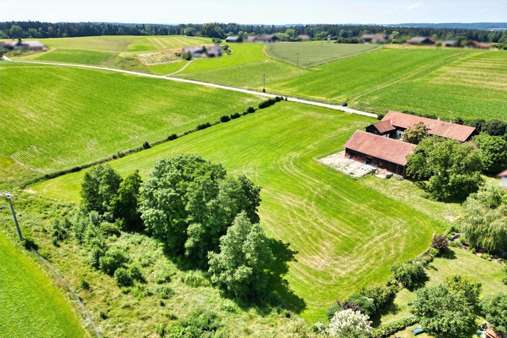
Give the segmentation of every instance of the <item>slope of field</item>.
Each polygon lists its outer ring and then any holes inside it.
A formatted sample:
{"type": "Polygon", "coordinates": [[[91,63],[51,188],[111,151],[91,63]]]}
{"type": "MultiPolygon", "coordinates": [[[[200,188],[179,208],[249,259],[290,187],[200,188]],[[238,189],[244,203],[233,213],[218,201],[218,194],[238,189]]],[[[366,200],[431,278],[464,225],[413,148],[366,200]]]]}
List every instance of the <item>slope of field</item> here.
{"type": "MultiPolygon", "coordinates": [[[[307,304],[302,316],[310,320],[322,320],[327,307],[336,299],[347,295],[363,286],[384,282],[389,277],[391,264],[412,258],[425,250],[431,241],[432,234],[440,229],[442,224],[405,205],[369,188],[354,180],[319,164],[317,158],[339,150],[354,131],[370,123],[369,119],[291,103],[280,103],[274,107],[173,141],[110,163],[123,175],[138,169],[145,177],[157,161],[178,153],[200,154],[210,160],[222,163],[234,173],[244,173],[262,187],[261,219],[269,234],[285,242],[296,252],[296,260],[290,264],[289,285],[307,304]]],[[[66,201],[78,201],[81,180],[84,173],[80,172],[38,184],[31,188],[45,196],[66,201]]]]}
{"type": "Polygon", "coordinates": [[[46,274],[42,272],[32,259],[12,244],[0,231],[0,336],[13,338],[18,337],[83,337],[88,336],[82,327],[79,319],[72,308],[68,303],[61,291],[56,288],[46,274]]]}
{"type": "Polygon", "coordinates": [[[335,60],[340,58],[353,56],[379,47],[378,45],[366,44],[341,44],[324,41],[311,41],[309,42],[286,42],[270,44],[266,48],[267,53],[272,57],[290,63],[299,67],[312,67],[335,60]]]}
{"type": "Polygon", "coordinates": [[[305,72],[305,71],[297,67],[269,58],[266,53],[264,44],[248,43],[230,45],[233,53],[219,58],[196,60],[179,75],[180,76],[193,79],[261,90],[265,83],[267,88],[271,88],[271,84],[276,81],[280,81],[297,77],[305,72]]]}
{"type": "MultiPolygon", "coordinates": [[[[263,50],[266,45],[254,44],[233,45],[233,55],[219,59],[199,60],[177,75],[200,80],[262,90],[265,81],[267,90],[276,93],[339,103],[346,101],[352,106],[365,110],[384,112],[391,110],[406,110],[438,115],[443,118],[492,118],[507,119],[507,96],[505,84],[507,53],[503,51],[479,51],[460,49],[418,48],[392,48],[388,47],[330,62],[311,69],[302,69],[270,58],[263,50]]],[[[281,48],[275,44],[266,48],[272,49],[281,48]]]]}
{"type": "Polygon", "coordinates": [[[193,129],[200,123],[217,120],[221,115],[244,111],[250,105],[254,105],[261,100],[254,97],[231,92],[166,81],[84,69],[28,65],[0,64],[0,103],[2,134],[0,141],[0,171],[3,175],[0,181],[16,176],[18,180],[98,159],[129,148],[140,146],[146,141],[151,142],[165,138],[169,135],[193,129]]]}
{"type": "Polygon", "coordinates": [[[149,68],[143,68],[140,57],[146,54],[171,53],[175,50],[185,47],[212,43],[209,38],[178,36],[94,36],[90,37],[59,38],[43,39],[39,39],[50,48],[47,52],[33,54],[23,57],[24,59],[85,64],[101,65],[106,66],[128,69],[135,69],[149,71],[149,68]]]}

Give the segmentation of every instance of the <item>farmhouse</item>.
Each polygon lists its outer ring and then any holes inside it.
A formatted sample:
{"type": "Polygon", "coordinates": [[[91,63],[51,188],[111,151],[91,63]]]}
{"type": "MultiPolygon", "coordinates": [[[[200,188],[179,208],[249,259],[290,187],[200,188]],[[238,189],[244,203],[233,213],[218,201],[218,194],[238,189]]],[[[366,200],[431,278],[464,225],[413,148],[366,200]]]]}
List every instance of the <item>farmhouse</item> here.
{"type": "Polygon", "coordinates": [[[220,46],[216,45],[215,45],[210,46],[190,47],[187,47],[183,48],[182,53],[185,54],[190,54],[192,58],[211,57],[220,57],[222,54],[222,50],[220,46]]]}
{"type": "Polygon", "coordinates": [[[502,172],[497,176],[500,178],[501,182],[501,187],[505,189],[507,189],[507,170],[506,170],[502,172]]]}
{"type": "Polygon", "coordinates": [[[306,34],[300,34],[302,35],[298,35],[297,40],[300,41],[310,41],[311,39],[310,35],[306,34]]]}
{"type": "Polygon", "coordinates": [[[465,47],[469,48],[486,49],[491,49],[494,45],[490,43],[484,43],[472,40],[469,40],[465,45],[465,47]]]}
{"type": "Polygon", "coordinates": [[[238,36],[230,36],[226,37],[225,41],[228,43],[237,43],[242,42],[241,38],[238,36]]]}
{"type": "Polygon", "coordinates": [[[2,47],[6,49],[15,50],[20,50],[39,51],[44,51],[48,49],[45,45],[38,41],[27,41],[25,42],[20,39],[15,42],[10,42],[2,43],[2,47]]]}
{"type": "Polygon", "coordinates": [[[408,40],[407,43],[413,45],[431,45],[435,44],[435,40],[430,37],[415,37],[408,40]]]}
{"type": "Polygon", "coordinates": [[[382,43],[386,42],[387,38],[385,34],[364,34],[361,38],[361,40],[365,43],[382,43]]]}
{"type": "Polygon", "coordinates": [[[247,40],[249,42],[263,42],[270,43],[275,42],[278,38],[275,36],[277,35],[269,34],[264,34],[260,35],[253,35],[248,37],[247,40]]]}
{"type": "Polygon", "coordinates": [[[392,139],[362,131],[356,131],[348,141],[345,146],[345,156],[351,159],[391,171],[400,175],[404,175],[408,156],[414,152],[416,146],[399,140],[392,139]]]}
{"type": "Polygon", "coordinates": [[[445,138],[452,139],[459,142],[466,142],[475,134],[476,128],[472,127],[444,121],[422,117],[404,113],[391,111],[381,121],[371,125],[366,128],[366,132],[397,139],[401,138],[405,130],[419,123],[423,123],[428,129],[428,134],[445,138]]]}
{"type": "Polygon", "coordinates": [[[459,47],[460,45],[459,46],[459,41],[455,40],[445,40],[447,41],[442,41],[442,46],[445,47],[459,47]]]}

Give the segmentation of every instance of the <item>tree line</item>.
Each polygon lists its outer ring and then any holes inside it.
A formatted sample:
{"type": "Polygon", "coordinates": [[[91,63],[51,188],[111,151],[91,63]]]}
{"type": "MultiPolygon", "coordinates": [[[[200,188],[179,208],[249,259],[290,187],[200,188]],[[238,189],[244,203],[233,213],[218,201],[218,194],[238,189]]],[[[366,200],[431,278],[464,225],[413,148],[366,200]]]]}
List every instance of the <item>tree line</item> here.
{"type": "Polygon", "coordinates": [[[252,34],[284,34],[288,31],[296,35],[307,35],[314,39],[324,39],[331,38],[338,41],[349,42],[357,42],[362,35],[370,33],[383,33],[403,39],[415,36],[431,36],[435,38],[444,40],[461,38],[467,40],[474,40],[482,42],[507,43],[507,32],[453,28],[401,27],[374,25],[347,25],[329,24],[307,25],[248,25],[229,23],[181,24],[176,25],[152,24],[104,23],[85,22],[75,23],[54,23],[34,21],[12,21],[10,22],[0,22],[0,38],[47,38],[114,35],[175,35],[202,36],[222,39],[229,35],[252,34]]]}

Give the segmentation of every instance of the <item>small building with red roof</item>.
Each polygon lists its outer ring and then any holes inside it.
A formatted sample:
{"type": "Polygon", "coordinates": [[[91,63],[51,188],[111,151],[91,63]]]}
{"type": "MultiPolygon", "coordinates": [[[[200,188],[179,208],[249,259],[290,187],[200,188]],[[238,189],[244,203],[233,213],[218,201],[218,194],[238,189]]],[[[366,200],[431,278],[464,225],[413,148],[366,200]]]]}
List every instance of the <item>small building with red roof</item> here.
{"type": "Polygon", "coordinates": [[[416,146],[412,144],[362,131],[356,131],[348,141],[345,146],[345,153],[348,158],[381,168],[400,175],[404,175],[409,156],[415,151],[416,146]]]}

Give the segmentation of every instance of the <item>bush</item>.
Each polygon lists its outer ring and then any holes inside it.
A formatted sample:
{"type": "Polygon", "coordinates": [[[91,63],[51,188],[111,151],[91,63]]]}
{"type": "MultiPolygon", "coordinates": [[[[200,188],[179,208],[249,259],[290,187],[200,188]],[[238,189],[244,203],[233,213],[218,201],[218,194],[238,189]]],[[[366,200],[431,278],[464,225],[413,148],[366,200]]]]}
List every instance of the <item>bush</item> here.
{"type": "Polygon", "coordinates": [[[108,213],[112,213],[113,204],[122,180],[120,176],[108,165],[99,165],[85,174],[83,179],[81,192],[82,202],[82,207],[85,212],[95,211],[102,215],[108,213]]]}
{"type": "Polygon", "coordinates": [[[235,113],[231,115],[230,116],[231,119],[236,119],[241,117],[242,116],[238,113],[235,113]]]}
{"type": "Polygon", "coordinates": [[[166,286],[161,286],[157,288],[157,293],[160,295],[161,299],[167,299],[171,298],[174,294],[174,292],[170,287],[166,286]]]}
{"type": "Polygon", "coordinates": [[[211,125],[209,122],[207,122],[205,123],[199,124],[196,128],[196,130],[201,130],[206,129],[212,126],[211,125]]]}
{"type": "Polygon", "coordinates": [[[256,109],[255,111],[255,108],[250,106],[250,107],[247,108],[246,113],[250,114],[255,113],[256,109]]]}
{"type": "Polygon", "coordinates": [[[355,311],[348,309],[350,310],[344,310],[336,313],[331,320],[329,325],[328,332],[329,336],[333,337],[344,338],[365,338],[370,336],[371,330],[371,322],[369,321],[367,316],[355,311]]]}
{"type": "Polygon", "coordinates": [[[151,148],[151,146],[149,142],[147,141],[146,140],[143,144],[143,149],[147,149],[151,148]]]}
{"type": "Polygon", "coordinates": [[[410,262],[398,265],[397,265],[392,268],[393,275],[396,280],[405,287],[410,290],[413,290],[423,285],[427,278],[426,272],[421,264],[410,262]]]}
{"type": "Polygon", "coordinates": [[[209,282],[208,281],[200,272],[196,271],[190,271],[186,273],[185,273],[183,277],[181,279],[183,283],[191,287],[196,287],[209,286],[209,282]]]}
{"type": "Polygon", "coordinates": [[[264,109],[269,107],[275,104],[279,101],[278,100],[274,98],[270,99],[268,99],[260,103],[258,106],[259,109],[264,109]]]}
{"type": "Polygon", "coordinates": [[[145,283],[145,279],[140,269],[137,265],[131,264],[128,268],[128,272],[132,279],[132,280],[145,283]]]}
{"type": "Polygon", "coordinates": [[[225,123],[230,121],[232,119],[229,116],[225,115],[223,116],[221,116],[220,121],[220,122],[225,123]]]}
{"type": "Polygon", "coordinates": [[[172,134],[168,136],[167,139],[169,141],[175,140],[179,137],[178,136],[177,134],[172,134]]]}
{"type": "Polygon", "coordinates": [[[120,185],[117,195],[115,199],[113,209],[115,218],[122,220],[123,224],[123,229],[127,231],[138,232],[144,231],[144,225],[141,219],[140,213],[138,210],[138,202],[142,180],[137,170],[135,173],[125,178],[120,185]]]}
{"type": "Polygon", "coordinates": [[[448,250],[448,240],[446,236],[440,235],[434,235],[432,241],[432,248],[436,249],[440,253],[442,253],[448,250]]]}
{"type": "Polygon", "coordinates": [[[354,294],[347,300],[343,306],[344,309],[350,308],[348,309],[358,310],[367,315],[372,319],[380,318],[382,312],[392,303],[396,294],[396,287],[373,287],[371,288],[365,288],[354,294]]]}
{"type": "Polygon", "coordinates": [[[204,310],[194,312],[187,318],[176,323],[168,328],[166,336],[172,338],[185,338],[214,337],[216,333],[223,325],[219,317],[215,313],[204,310]]]}
{"type": "Polygon", "coordinates": [[[114,273],[114,277],[117,283],[120,287],[128,287],[133,285],[133,280],[129,272],[126,268],[122,267],[120,267],[116,269],[114,273]]]}
{"type": "Polygon", "coordinates": [[[373,330],[372,335],[373,338],[385,338],[390,337],[396,333],[405,329],[408,327],[413,325],[417,323],[417,319],[414,317],[409,317],[404,319],[398,320],[382,326],[373,330]]]}
{"type": "Polygon", "coordinates": [[[121,250],[117,248],[113,248],[106,251],[104,255],[99,259],[99,265],[101,270],[107,274],[112,276],[118,268],[123,267],[129,260],[125,253],[121,250]]]}
{"type": "Polygon", "coordinates": [[[69,233],[72,226],[72,225],[66,217],[62,222],[60,219],[55,219],[51,227],[52,228],[51,233],[52,241],[53,245],[58,246],[60,242],[65,240],[69,237],[69,233]]]}
{"type": "Polygon", "coordinates": [[[500,136],[492,136],[483,133],[478,136],[474,138],[474,143],[479,147],[479,152],[483,167],[485,173],[491,175],[497,174],[506,168],[507,168],[507,140],[500,136]]]}
{"type": "Polygon", "coordinates": [[[504,293],[488,298],[482,302],[482,311],[485,318],[494,329],[499,333],[507,334],[507,294],[504,293]]]}

